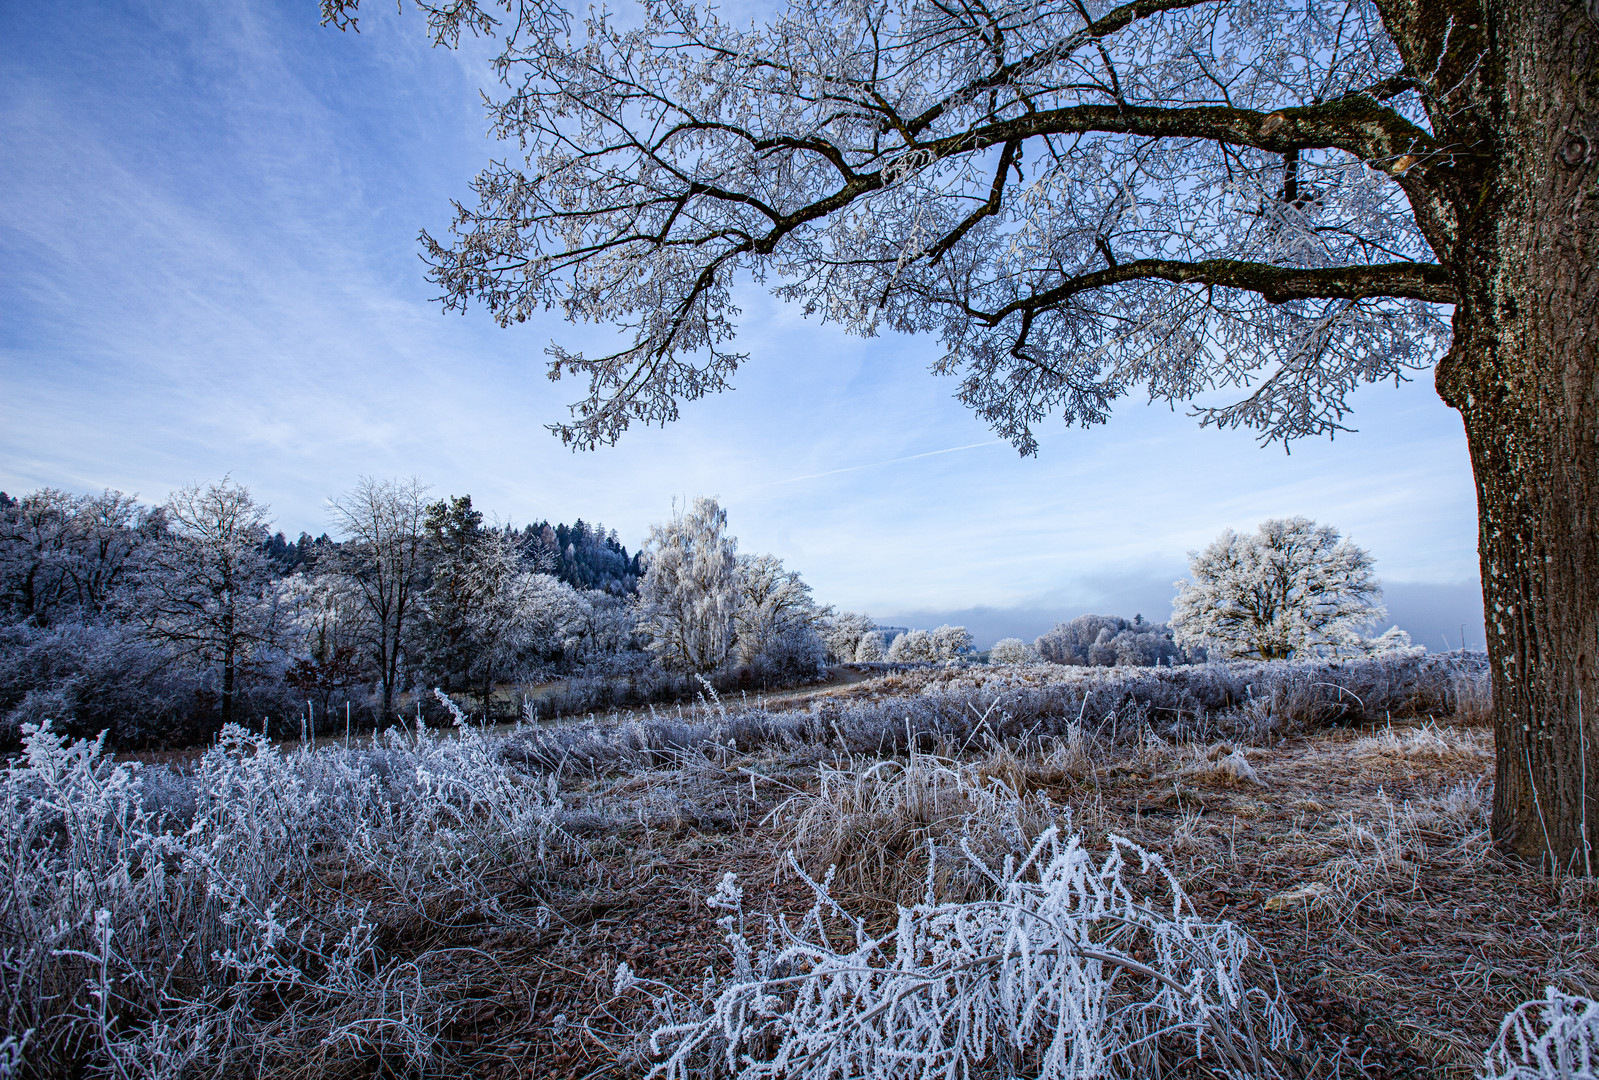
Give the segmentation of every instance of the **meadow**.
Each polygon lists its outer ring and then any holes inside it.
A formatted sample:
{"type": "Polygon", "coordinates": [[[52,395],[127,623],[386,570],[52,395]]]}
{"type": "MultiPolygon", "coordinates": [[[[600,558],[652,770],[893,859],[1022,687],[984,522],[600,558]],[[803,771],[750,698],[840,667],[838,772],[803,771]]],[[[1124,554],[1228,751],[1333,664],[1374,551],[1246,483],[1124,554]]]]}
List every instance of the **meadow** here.
{"type": "Polygon", "coordinates": [[[6,1014],[0,1076],[255,1077],[951,1076],[1580,1076],[1599,1010],[1599,892],[1577,879],[1552,880],[1496,854],[1487,831],[1494,765],[1484,658],[1409,650],[1358,660],[1109,668],[961,663],[857,669],[851,681],[752,705],[704,694],[696,705],[488,732],[456,710],[454,730],[396,728],[368,738],[290,749],[234,727],[203,752],[164,762],[118,759],[97,745],[36,728],[0,777],[0,968],[6,1014]]]}

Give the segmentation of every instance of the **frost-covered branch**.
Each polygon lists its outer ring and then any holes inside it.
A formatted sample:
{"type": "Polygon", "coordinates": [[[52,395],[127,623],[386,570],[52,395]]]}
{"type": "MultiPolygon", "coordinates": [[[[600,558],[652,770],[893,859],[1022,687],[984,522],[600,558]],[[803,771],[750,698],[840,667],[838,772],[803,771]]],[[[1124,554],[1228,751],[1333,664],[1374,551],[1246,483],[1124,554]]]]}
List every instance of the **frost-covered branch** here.
{"type": "MultiPolygon", "coordinates": [[[[954,7],[918,0],[871,5],[795,0],[766,25],[741,28],[679,0],[647,0],[635,13],[598,14],[569,36],[540,4],[506,0],[506,33],[491,5],[465,2],[427,11],[438,39],[467,28],[502,35],[494,132],[521,152],[480,174],[448,237],[423,239],[447,306],[484,302],[503,324],[549,309],[619,331],[620,347],[592,355],[552,345],[550,376],[585,379],[588,390],[558,434],[581,447],[612,441],[633,422],[668,423],[684,401],[722,390],[747,357],[733,348],[741,284],[771,281],[778,295],[862,335],[886,329],[939,336],[946,352],[933,369],[959,378],[959,398],[1025,452],[1045,417],[1096,424],[1129,392],[1176,402],[1215,388],[1254,388],[1242,402],[1200,413],[1207,422],[1248,425],[1278,439],[1340,430],[1352,388],[1433,363],[1449,344],[1441,306],[1454,302],[1455,203],[1444,195],[1447,177],[1477,151],[1439,126],[1454,67],[1406,64],[1372,2],[1140,0],[1108,8],[1051,0],[954,7]]],[[[354,6],[339,0],[329,17],[339,22],[354,6]]]]}

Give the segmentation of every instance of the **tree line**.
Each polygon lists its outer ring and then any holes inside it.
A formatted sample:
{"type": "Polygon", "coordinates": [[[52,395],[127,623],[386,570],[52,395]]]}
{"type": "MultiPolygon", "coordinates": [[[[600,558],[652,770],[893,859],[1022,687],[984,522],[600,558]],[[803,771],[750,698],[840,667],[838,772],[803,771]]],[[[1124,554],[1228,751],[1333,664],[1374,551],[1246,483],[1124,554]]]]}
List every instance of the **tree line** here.
{"type": "Polygon", "coordinates": [[[538,521],[523,528],[489,525],[467,495],[435,500],[418,480],[364,480],[328,505],[333,534],[291,540],[270,528],[269,512],[242,484],[228,479],[182,489],[154,507],[116,490],[84,495],[48,488],[18,498],[0,493],[0,716],[6,741],[15,741],[23,724],[51,719],[59,728],[90,735],[105,730],[119,747],[196,741],[232,720],[292,733],[302,725],[380,724],[395,720],[402,699],[434,686],[473,698],[485,717],[505,712],[494,688],[581,670],[633,670],[664,661],[639,626],[643,552],[632,553],[604,526],[538,521]]]}
{"type": "MultiPolygon", "coordinates": [[[[631,554],[613,531],[583,522],[490,525],[468,495],[435,498],[419,480],[367,478],[328,504],[331,532],[289,540],[245,486],[227,478],[182,489],[154,507],[116,490],[84,495],[48,488],[18,498],[0,493],[0,742],[15,744],[25,724],[51,720],[59,730],[92,736],[104,730],[115,747],[201,742],[230,721],[287,736],[445,717],[429,690],[441,688],[484,720],[504,720],[529,704],[528,690],[558,681],[569,688],[551,709],[573,711],[728,688],[773,686],[816,677],[831,663],[856,660],[861,637],[873,637],[872,659],[928,660],[970,653],[970,636],[962,627],[934,630],[939,647],[910,649],[866,618],[816,603],[809,585],[774,554],[741,553],[716,500],[700,498],[651,528],[645,548],[631,554]]],[[[900,640],[914,644],[930,635],[920,630],[900,640]]]]}
{"type": "MultiPolygon", "coordinates": [[[[632,553],[603,525],[536,523],[523,527],[489,524],[468,494],[435,499],[420,481],[365,479],[327,505],[333,533],[287,540],[246,487],[228,479],[176,491],[160,506],[147,506],[118,491],[80,496],[49,488],[16,499],[0,493],[0,739],[15,743],[24,724],[44,721],[124,747],[199,741],[233,720],[287,735],[394,723],[405,709],[422,715],[441,710],[428,691],[442,688],[488,722],[534,707],[546,714],[632,704],[715,689],[771,687],[817,677],[831,664],[948,662],[974,658],[973,636],[961,625],[919,629],[878,625],[870,616],[817,603],[808,584],[776,555],[740,552],[718,502],[700,497],[652,527],[642,550],[632,553]]],[[[1327,527],[1297,518],[1265,522],[1253,536],[1228,532],[1193,558],[1170,624],[1106,615],[1079,615],[1029,643],[1007,638],[990,649],[990,662],[1096,666],[1188,664],[1214,657],[1270,659],[1366,653],[1409,644],[1400,630],[1367,640],[1358,631],[1382,614],[1370,556],[1327,527]]]]}

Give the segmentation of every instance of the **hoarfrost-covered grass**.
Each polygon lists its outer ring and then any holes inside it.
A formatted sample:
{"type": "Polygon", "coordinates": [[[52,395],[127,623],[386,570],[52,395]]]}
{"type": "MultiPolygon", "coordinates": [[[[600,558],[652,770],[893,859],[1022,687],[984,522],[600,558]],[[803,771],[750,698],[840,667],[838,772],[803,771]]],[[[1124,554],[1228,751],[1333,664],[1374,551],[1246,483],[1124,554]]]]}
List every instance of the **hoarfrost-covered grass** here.
{"type": "Polygon", "coordinates": [[[35,1075],[64,1075],[79,1069],[125,1078],[245,1074],[298,1058],[305,1068],[330,1071],[351,1060],[384,1062],[404,1073],[436,1072],[450,1060],[438,1036],[466,992],[451,964],[425,954],[395,956],[386,948],[371,909],[385,906],[385,920],[538,920],[537,911],[508,911],[489,879],[516,867],[531,873],[573,851],[548,782],[505,767],[496,743],[466,730],[459,739],[399,731],[361,747],[286,754],[261,737],[230,726],[188,773],[108,760],[98,743],[69,742],[45,726],[28,730],[24,755],[0,772],[0,969],[6,1025],[35,1075]]]}
{"type": "MultiPolygon", "coordinates": [[[[44,727],[0,777],[0,1004],[0,1070],[23,1076],[211,1077],[641,1077],[656,1067],[801,1077],[839,1041],[885,1069],[967,1068],[971,1076],[1038,1074],[1069,1015],[1072,1053],[1112,1074],[1145,1075],[1141,1052],[1160,1046],[1160,1068],[1266,1076],[1282,1070],[1270,1010],[1291,1009],[1304,1077],[1479,1076],[1502,1019],[1549,986],[1572,998],[1599,994],[1599,903],[1591,887],[1533,877],[1495,856],[1486,829],[1493,782],[1488,732],[1470,723],[1487,681],[1473,657],[1388,656],[1340,664],[1227,664],[1191,669],[1086,670],[1039,664],[870,671],[860,682],[751,706],[707,697],[699,707],[491,736],[460,721],[456,734],[396,731],[358,745],[285,750],[235,728],[201,757],[174,765],[121,763],[44,727]],[[1187,921],[1200,939],[1251,949],[1238,986],[1252,988],[1252,1015],[1162,1011],[1158,973],[1188,986],[1153,942],[1187,921]],[[1088,895],[1073,874],[1128,893],[1165,921],[1134,926],[1069,906],[1088,895]],[[1213,1025],[1253,1024],[1262,1057],[1234,1058],[1213,1025]],[[704,905],[730,872],[746,892],[730,909],[704,905]],[[1050,943],[1064,926],[1093,958],[1050,943]]],[[[1541,1031],[1542,1006],[1523,1009],[1524,1031],[1541,1031]]],[[[1172,964],[1204,953],[1173,945],[1172,964]]],[[[1199,987],[1220,1002],[1228,981],[1199,987]]]]}
{"type": "Polygon", "coordinates": [[[905,761],[853,761],[821,766],[815,791],[794,795],[772,812],[781,833],[805,870],[816,876],[827,874],[832,887],[845,895],[893,907],[899,898],[916,893],[922,878],[930,873],[939,896],[957,902],[987,895],[992,884],[992,868],[1027,847],[1059,819],[1062,811],[1039,792],[1027,792],[1025,769],[1014,755],[1002,750],[997,756],[1012,774],[1010,784],[994,774],[991,761],[964,762],[931,754],[911,753],[905,761]]]}
{"type": "Polygon", "coordinates": [[[1526,1002],[1506,1016],[1497,1039],[1486,1054],[1484,1080],[1578,1080],[1599,1075],[1599,1002],[1584,996],[1565,994],[1550,986],[1542,999],[1526,1002]]]}
{"type": "Polygon", "coordinates": [[[650,768],[686,751],[753,753],[810,750],[820,755],[889,756],[947,746],[971,748],[1066,736],[1073,727],[1102,743],[1143,739],[1151,733],[1168,742],[1208,742],[1226,738],[1255,741],[1334,724],[1382,723],[1397,716],[1452,715],[1462,702],[1475,709],[1486,694],[1487,675],[1476,654],[1431,656],[1419,650],[1403,650],[1351,661],[1232,662],[1169,668],[1086,668],[1047,664],[912,669],[840,691],[816,693],[805,710],[727,709],[717,704],[685,714],[633,714],[602,721],[527,730],[513,738],[509,752],[530,767],[566,772],[650,768]]]}
{"type": "Polygon", "coordinates": [[[1267,786],[1250,763],[1244,750],[1224,742],[1211,747],[1196,750],[1191,760],[1177,770],[1177,775],[1196,782],[1206,781],[1263,787],[1267,786]]]}
{"type": "MultiPolygon", "coordinates": [[[[653,994],[665,1021],[651,1033],[651,1048],[661,1059],[650,1074],[670,1080],[725,1076],[828,1080],[835,1077],[964,1077],[992,1072],[1051,1080],[1096,1077],[1218,1076],[1267,1078],[1293,1074],[1284,1057],[1296,1044],[1293,1015],[1260,948],[1231,922],[1200,919],[1159,857],[1117,837],[1102,858],[1051,826],[1020,856],[1007,854],[997,871],[973,851],[965,854],[973,869],[988,881],[991,899],[941,900],[936,875],[929,873],[922,902],[900,906],[894,930],[878,935],[831,896],[831,877],[809,880],[815,904],[796,926],[783,918],[767,918],[762,935],[751,935],[741,888],[729,874],[708,903],[721,910],[734,967],[726,982],[709,986],[699,1009],[653,994]]],[[[647,989],[624,964],[617,972],[616,990],[647,989]]]]}

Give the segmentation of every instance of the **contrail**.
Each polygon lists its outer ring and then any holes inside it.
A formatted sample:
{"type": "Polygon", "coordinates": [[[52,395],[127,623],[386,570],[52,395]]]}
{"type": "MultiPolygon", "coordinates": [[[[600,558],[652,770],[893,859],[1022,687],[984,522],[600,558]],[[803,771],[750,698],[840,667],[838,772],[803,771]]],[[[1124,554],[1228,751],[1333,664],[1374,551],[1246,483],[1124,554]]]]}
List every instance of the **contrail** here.
{"type": "Polygon", "coordinates": [[[971,449],[1003,444],[1006,440],[991,440],[983,442],[941,449],[882,461],[846,467],[769,482],[763,486],[772,486],[809,480],[900,463],[971,449]]]}

